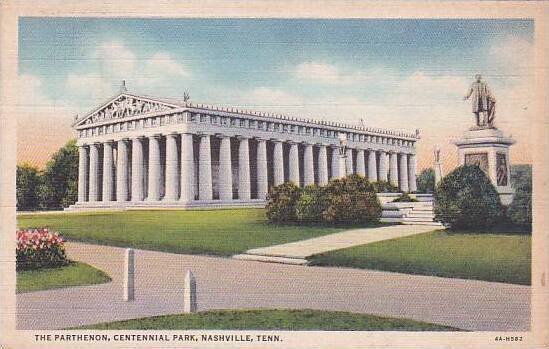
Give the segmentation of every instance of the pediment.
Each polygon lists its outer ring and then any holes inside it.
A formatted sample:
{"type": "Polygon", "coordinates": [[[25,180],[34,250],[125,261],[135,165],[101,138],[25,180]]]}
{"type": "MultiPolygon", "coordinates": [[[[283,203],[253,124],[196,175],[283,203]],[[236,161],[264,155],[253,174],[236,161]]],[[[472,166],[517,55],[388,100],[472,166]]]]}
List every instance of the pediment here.
{"type": "Polygon", "coordinates": [[[111,99],[75,122],[74,127],[93,124],[110,120],[121,119],[150,113],[163,111],[178,108],[178,105],[162,101],[144,97],[137,96],[126,93],[122,93],[111,99]]]}

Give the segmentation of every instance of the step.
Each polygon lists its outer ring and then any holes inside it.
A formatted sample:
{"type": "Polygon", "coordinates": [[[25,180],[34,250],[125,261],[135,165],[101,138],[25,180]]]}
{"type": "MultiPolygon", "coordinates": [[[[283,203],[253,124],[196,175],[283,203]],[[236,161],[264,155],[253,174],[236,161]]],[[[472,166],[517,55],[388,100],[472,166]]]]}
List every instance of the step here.
{"type": "Polygon", "coordinates": [[[443,228],[444,227],[440,222],[428,221],[415,221],[411,222],[407,221],[402,221],[401,223],[405,225],[424,225],[435,226],[443,228]]]}
{"type": "Polygon", "coordinates": [[[406,216],[408,217],[403,217],[403,221],[416,222],[420,222],[425,221],[430,222],[428,221],[433,221],[433,218],[421,217],[412,217],[406,216]]]}
{"type": "Polygon", "coordinates": [[[433,213],[425,212],[411,212],[407,214],[406,217],[421,218],[435,219],[435,215],[433,213]]]}
{"type": "Polygon", "coordinates": [[[253,261],[284,264],[299,265],[307,265],[308,263],[307,259],[297,258],[293,258],[273,256],[264,255],[244,254],[240,254],[232,256],[233,259],[253,261]]]}

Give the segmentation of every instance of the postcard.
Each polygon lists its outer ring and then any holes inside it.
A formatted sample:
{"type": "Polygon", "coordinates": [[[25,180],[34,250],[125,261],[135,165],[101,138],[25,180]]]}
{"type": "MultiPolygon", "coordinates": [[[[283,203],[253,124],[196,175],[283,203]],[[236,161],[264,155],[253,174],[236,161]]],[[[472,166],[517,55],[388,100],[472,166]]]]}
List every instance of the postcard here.
{"type": "Polygon", "coordinates": [[[177,2],[7,1],[2,3],[0,141],[2,348],[201,348],[545,348],[548,344],[546,192],[547,168],[547,3],[530,2],[387,2],[307,1],[177,2]]]}

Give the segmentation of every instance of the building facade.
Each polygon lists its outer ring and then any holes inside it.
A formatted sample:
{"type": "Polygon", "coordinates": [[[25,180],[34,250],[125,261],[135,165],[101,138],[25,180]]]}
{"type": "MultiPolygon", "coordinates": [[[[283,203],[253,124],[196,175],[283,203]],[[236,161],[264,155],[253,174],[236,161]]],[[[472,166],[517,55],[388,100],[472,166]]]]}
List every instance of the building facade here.
{"type": "Polygon", "coordinates": [[[367,177],[370,181],[387,180],[404,192],[416,191],[416,144],[419,137],[415,134],[297,118],[260,112],[171,101],[132,94],[123,88],[119,94],[86,115],[77,119],[73,125],[77,133],[79,152],[78,202],[70,209],[102,208],[255,206],[264,205],[269,188],[287,181],[303,186],[314,184],[324,185],[331,179],[354,173],[367,177]]]}

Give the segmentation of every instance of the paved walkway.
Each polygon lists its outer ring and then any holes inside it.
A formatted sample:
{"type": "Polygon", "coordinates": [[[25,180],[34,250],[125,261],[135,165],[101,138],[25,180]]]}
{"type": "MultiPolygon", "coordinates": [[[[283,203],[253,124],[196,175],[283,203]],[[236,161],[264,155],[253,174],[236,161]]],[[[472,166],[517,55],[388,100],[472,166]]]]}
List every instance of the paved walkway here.
{"type": "Polygon", "coordinates": [[[434,226],[414,225],[391,225],[374,228],[365,228],[349,230],[338,233],[326,235],[320,237],[283,244],[248,250],[246,254],[266,255],[293,258],[305,258],[312,255],[321,253],[375,242],[424,233],[435,230],[434,226]]]}
{"type": "Polygon", "coordinates": [[[71,243],[67,243],[67,251],[70,258],[91,264],[109,273],[114,280],[108,284],[17,294],[18,329],[57,329],[102,322],[181,312],[183,308],[182,288],[185,272],[190,269],[197,276],[198,310],[237,308],[304,308],[346,311],[412,319],[447,325],[469,330],[528,330],[530,320],[530,287],[510,284],[409,275],[376,271],[339,268],[310,267],[243,261],[225,258],[172,254],[159,252],[136,250],[136,301],[123,302],[122,277],[124,248],[71,243]]]}

